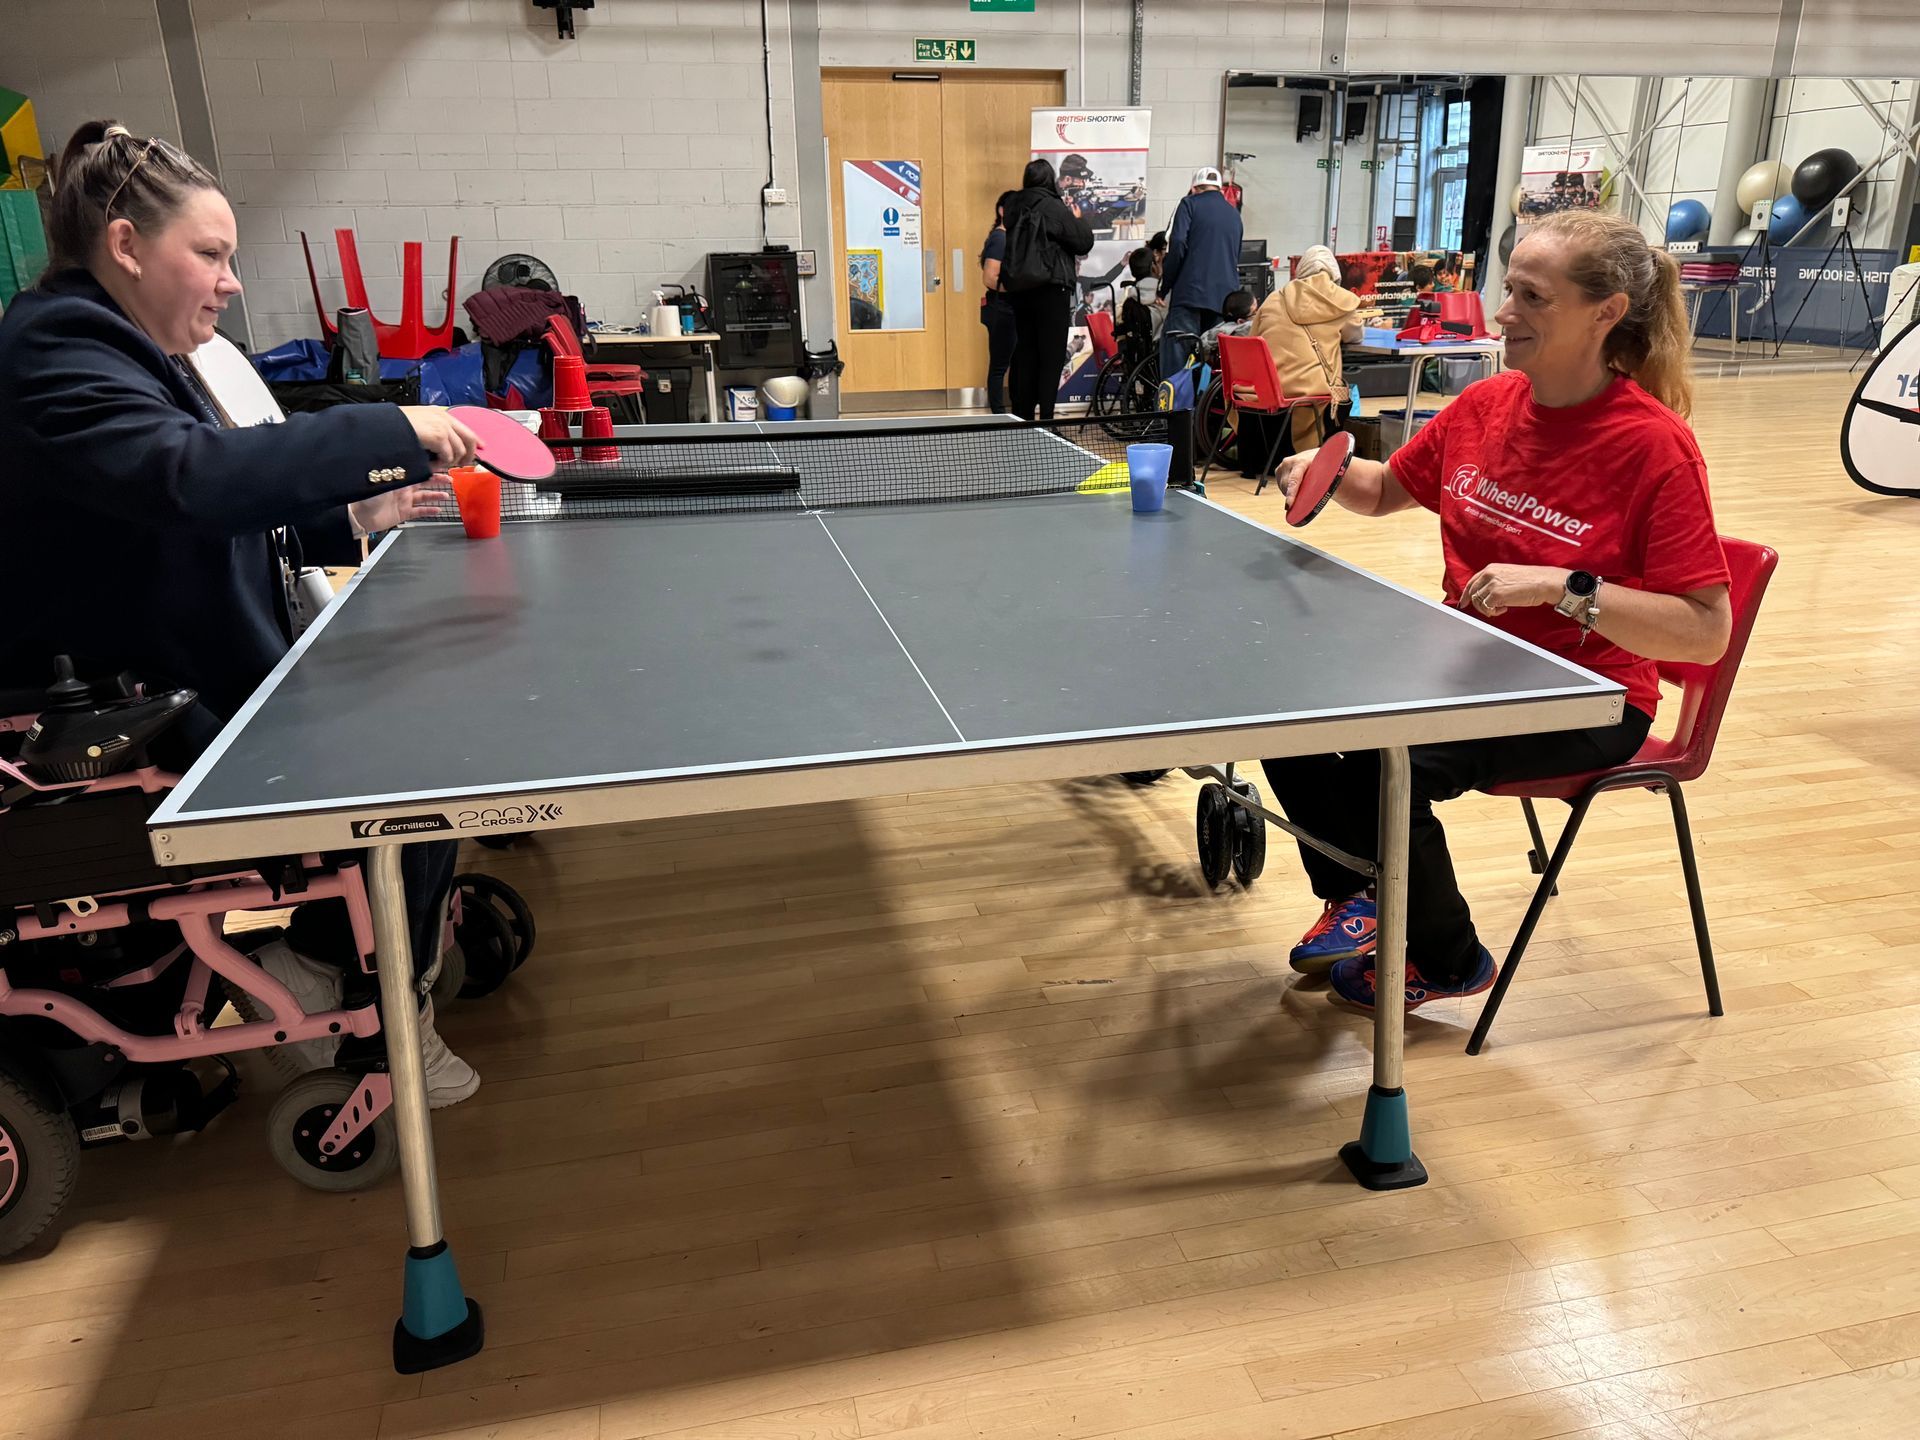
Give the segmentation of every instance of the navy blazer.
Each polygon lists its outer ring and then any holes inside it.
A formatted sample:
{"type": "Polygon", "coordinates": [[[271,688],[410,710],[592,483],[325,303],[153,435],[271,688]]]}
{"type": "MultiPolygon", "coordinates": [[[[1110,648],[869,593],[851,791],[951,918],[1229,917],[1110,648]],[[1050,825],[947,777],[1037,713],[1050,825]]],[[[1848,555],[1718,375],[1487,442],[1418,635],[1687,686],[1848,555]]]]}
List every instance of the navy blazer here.
{"type": "Polygon", "coordinates": [[[1227,296],[1242,287],[1238,269],[1244,227],[1241,215],[1219,190],[1214,189],[1188,195],[1180,201],[1169,233],[1169,247],[1162,269],[1161,292],[1171,306],[1190,307],[1220,313],[1227,296]]]}
{"type": "Polygon", "coordinates": [[[430,461],[403,414],[391,405],[353,405],[290,417],[285,424],[230,430],[218,424],[190,376],[129,320],[90,274],[74,269],[15,297],[0,320],[0,689],[29,689],[49,683],[53,656],[71,653],[84,677],[129,670],[152,687],[190,686],[217,720],[231,719],[291,644],[275,527],[295,527],[308,563],[356,563],[346,503],[430,478],[430,461]]]}

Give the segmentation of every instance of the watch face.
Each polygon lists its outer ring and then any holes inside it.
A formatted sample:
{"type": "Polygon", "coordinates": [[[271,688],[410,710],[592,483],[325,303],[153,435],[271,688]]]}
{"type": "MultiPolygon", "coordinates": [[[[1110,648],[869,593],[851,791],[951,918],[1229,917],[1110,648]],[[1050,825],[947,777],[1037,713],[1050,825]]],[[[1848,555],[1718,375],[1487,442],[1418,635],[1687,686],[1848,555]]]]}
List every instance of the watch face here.
{"type": "Polygon", "coordinates": [[[1575,570],[1570,575],[1566,583],[1566,589],[1572,595],[1583,598],[1593,595],[1598,589],[1598,580],[1592,573],[1581,570],[1575,570]]]}

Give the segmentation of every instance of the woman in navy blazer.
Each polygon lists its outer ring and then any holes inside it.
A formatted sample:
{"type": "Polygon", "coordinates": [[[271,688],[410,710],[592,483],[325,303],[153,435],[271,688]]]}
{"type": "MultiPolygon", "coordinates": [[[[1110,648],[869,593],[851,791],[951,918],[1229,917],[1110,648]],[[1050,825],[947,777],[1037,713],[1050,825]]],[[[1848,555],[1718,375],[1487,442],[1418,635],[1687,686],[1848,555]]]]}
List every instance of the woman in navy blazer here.
{"type": "MultiPolygon", "coordinates": [[[[130,671],[152,687],[191,687],[202,700],[183,737],[190,753],[205,746],[291,646],[287,574],[279,531],[293,535],[308,562],[357,563],[357,538],[427,512],[432,500],[421,483],[472,458],[474,436],[439,408],[350,405],[258,428],[231,428],[183,359],[212,337],[220,313],[241,287],[231,268],[237,235],[232,211],[212,173],[162,139],[137,139],[120,126],[95,120],[75,131],[55,170],[48,271],[0,316],[0,690],[46,685],[55,655],[72,655],[82,676],[130,671]]],[[[279,942],[257,957],[312,1011],[338,1003],[343,918],[316,906],[298,913],[288,935],[305,953],[279,942]]],[[[451,847],[421,847],[405,857],[417,958],[423,966],[438,956],[438,906],[452,871],[451,847]]],[[[446,1052],[429,1025],[425,1032],[433,1103],[463,1100],[479,1083],[471,1068],[446,1052]]],[[[286,1070],[327,1063],[328,1053],[293,1054],[285,1047],[268,1053],[286,1070]]]]}

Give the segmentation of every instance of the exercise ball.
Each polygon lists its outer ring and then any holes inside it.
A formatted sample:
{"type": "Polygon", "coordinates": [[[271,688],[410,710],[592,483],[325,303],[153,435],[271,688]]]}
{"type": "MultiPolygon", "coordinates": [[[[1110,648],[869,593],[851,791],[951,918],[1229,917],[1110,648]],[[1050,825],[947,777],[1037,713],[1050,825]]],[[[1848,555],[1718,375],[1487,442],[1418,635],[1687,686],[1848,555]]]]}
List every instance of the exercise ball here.
{"type": "Polygon", "coordinates": [[[1835,198],[1844,186],[1860,173],[1860,165],[1850,152],[1836,146],[1814,152],[1801,162],[1794,172],[1791,183],[1791,193],[1806,209],[1809,214],[1815,213],[1835,198]]]}
{"type": "Polygon", "coordinates": [[[1517,225],[1509,224],[1501,235],[1498,242],[1498,252],[1502,265],[1509,264],[1517,241],[1517,225]]]}
{"type": "Polygon", "coordinates": [[[1674,202],[1669,208],[1665,230],[1666,240],[1670,243],[1696,241],[1708,235],[1712,218],[1706,206],[1697,199],[1687,198],[1674,202]]]}
{"type": "Polygon", "coordinates": [[[1755,205],[1773,200],[1791,193],[1791,172],[1783,162],[1778,160],[1767,160],[1755,164],[1747,169],[1739,180],[1736,193],[1742,212],[1750,215],[1755,205]]]}
{"type": "Polygon", "coordinates": [[[1807,224],[1808,215],[1801,202],[1790,194],[1776,200],[1771,208],[1768,232],[1770,243],[1781,246],[1787,243],[1807,224]]]}
{"type": "Polygon", "coordinates": [[[1761,232],[1755,227],[1747,226],[1736,232],[1732,238],[1731,244],[1742,247],[1750,246],[1756,242],[1761,232]]]}

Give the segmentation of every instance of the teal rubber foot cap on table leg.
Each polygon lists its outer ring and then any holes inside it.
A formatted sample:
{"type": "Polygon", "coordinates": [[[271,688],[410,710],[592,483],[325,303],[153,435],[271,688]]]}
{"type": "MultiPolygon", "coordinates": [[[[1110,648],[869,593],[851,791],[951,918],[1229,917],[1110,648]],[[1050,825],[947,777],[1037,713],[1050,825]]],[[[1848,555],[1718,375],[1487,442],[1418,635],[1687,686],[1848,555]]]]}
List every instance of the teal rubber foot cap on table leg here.
{"type": "Polygon", "coordinates": [[[1369,1089],[1359,1140],[1343,1146],[1339,1155],[1359,1184],[1374,1191],[1410,1188],[1426,1183],[1429,1175],[1412,1150],[1404,1089],[1385,1090],[1375,1085],[1369,1089]]]}
{"type": "Polygon", "coordinates": [[[484,1325],[479,1305],[464,1295],[450,1250],[444,1239],[429,1247],[410,1249],[406,1260],[402,1319],[396,1325],[394,1335],[394,1362],[397,1373],[414,1374],[456,1363],[479,1353],[484,1344],[484,1325]]]}

